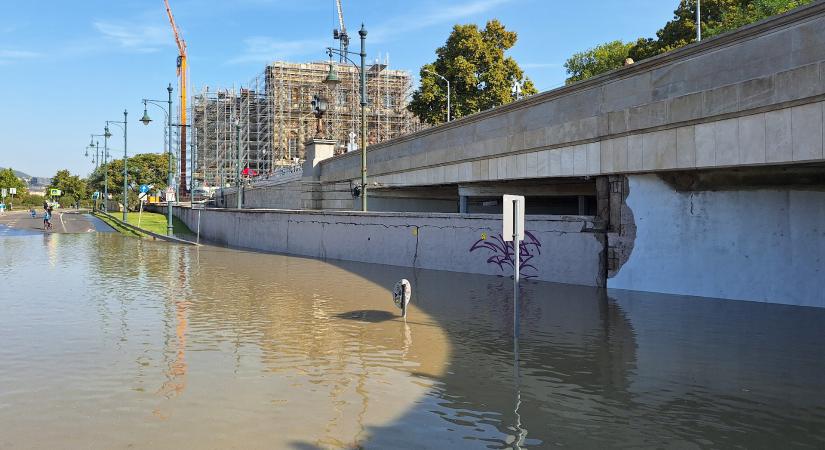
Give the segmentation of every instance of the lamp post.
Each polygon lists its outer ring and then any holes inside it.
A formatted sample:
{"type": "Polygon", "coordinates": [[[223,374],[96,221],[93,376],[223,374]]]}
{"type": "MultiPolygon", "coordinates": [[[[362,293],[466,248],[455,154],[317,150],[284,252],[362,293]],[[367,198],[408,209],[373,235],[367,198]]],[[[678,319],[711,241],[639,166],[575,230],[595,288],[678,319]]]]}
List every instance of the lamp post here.
{"type": "Polygon", "coordinates": [[[236,205],[237,209],[242,209],[242,191],[241,168],[241,148],[240,125],[240,119],[235,119],[236,143],[236,189],[237,187],[236,194],[237,200],[236,205]]]}
{"type": "MultiPolygon", "coordinates": [[[[159,108],[165,112],[167,119],[167,137],[168,141],[167,146],[168,163],[167,174],[167,188],[174,186],[174,175],[173,160],[171,152],[172,146],[172,122],[171,118],[172,104],[172,95],[173,89],[170,82],[167,88],[168,98],[167,103],[169,109],[165,109],[160,104],[160,100],[143,99],[144,107],[144,114],[140,121],[145,125],[149,125],[151,119],[148,115],[147,104],[151,104],[159,108]]],[[[167,197],[167,235],[171,237],[174,233],[173,224],[172,203],[167,197]]]]}
{"type": "Polygon", "coordinates": [[[95,170],[97,170],[99,166],[99,156],[100,158],[99,149],[99,141],[95,142],[94,137],[99,137],[103,135],[99,135],[91,134],[91,138],[89,146],[87,148],[86,156],[89,157],[88,150],[95,149],[95,155],[94,160],[95,166],[95,170]]]}
{"type": "Polygon", "coordinates": [[[107,128],[109,124],[116,124],[122,127],[124,134],[124,157],[123,166],[124,164],[123,173],[124,177],[123,188],[123,209],[122,220],[127,223],[128,199],[128,183],[127,160],[127,119],[128,113],[125,109],[123,113],[124,119],[123,121],[106,121],[107,128]]]}
{"type": "MultiPolygon", "coordinates": [[[[367,147],[366,136],[367,132],[366,115],[367,98],[366,87],[366,71],[365,66],[366,62],[365,41],[367,35],[367,31],[362,23],[359,33],[360,39],[360,53],[356,53],[328,47],[327,52],[331,59],[333,54],[337,54],[351,63],[358,68],[358,64],[349,59],[348,54],[356,54],[360,56],[360,68],[359,72],[360,86],[360,101],[361,109],[360,113],[361,127],[360,145],[361,155],[361,211],[367,212],[367,147]]],[[[325,84],[332,88],[338,85],[340,81],[335,71],[333,63],[330,61],[329,73],[324,81],[325,84]]]]}
{"type": "Polygon", "coordinates": [[[104,129],[104,164],[105,168],[104,171],[104,193],[103,210],[107,212],[108,208],[107,204],[108,198],[108,158],[109,154],[108,147],[108,139],[113,135],[109,132],[108,123],[107,123],[104,129]]]}
{"type": "Polygon", "coordinates": [[[451,121],[451,85],[449,80],[435,71],[424,68],[423,70],[436,76],[442,79],[446,83],[447,87],[447,117],[446,121],[449,122],[451,121]]]}

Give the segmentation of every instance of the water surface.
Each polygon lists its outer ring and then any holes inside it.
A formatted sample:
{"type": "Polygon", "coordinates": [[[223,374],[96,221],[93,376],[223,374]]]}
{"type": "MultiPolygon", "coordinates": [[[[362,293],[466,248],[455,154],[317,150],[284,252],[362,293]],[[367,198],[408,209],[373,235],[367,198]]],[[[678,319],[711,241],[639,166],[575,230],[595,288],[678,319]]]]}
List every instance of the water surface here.
{"type": "Polygon", "coordinates": [[[521,340],[512,342],[512,281],[501,278],[262,254],[206,246],[194,248],[92,233],[81,235],[57,234],[0,238],[0,392],[0,448],[547,448],[551,447],[598,448],[672,447],[683,448],[825,447],[825,311],[819,309],[629,293],[611,294],[593,289],[543,283],[525,283],[522,294],[521,340]],[[388,290],[402,277],[412,280],[414,302],[406,322],[398,317],[388,290]]]}

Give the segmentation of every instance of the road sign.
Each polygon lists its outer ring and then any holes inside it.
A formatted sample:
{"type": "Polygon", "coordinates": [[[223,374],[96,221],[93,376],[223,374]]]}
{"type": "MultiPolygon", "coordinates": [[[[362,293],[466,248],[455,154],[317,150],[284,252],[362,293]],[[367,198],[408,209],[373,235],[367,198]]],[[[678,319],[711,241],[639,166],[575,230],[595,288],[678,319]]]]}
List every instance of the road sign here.
{"type": "Polygon", "coordinates": [[[100,197],[100,193],[101,192],[97,191],[92,194],[92,199],[95,200],[99,199],[100,197]]]}
{"type": "Polygon", "coordinates": [[[502,236],[505,241],[510,242],[514,240],[514,235],[517,240],[523,240],[524,236],[524,222],[525,200],[523,196],[509,195],[503,195],[503,229],[502,236]]]}
{"type": "Polygon", "coordinates": [[[519,321],[520,317],[518,296],[519,292],[520,264],[520,256],[521,248],[520,243],[524,237],[524,226],[525,200],[523,196],[509,195],[503,195],[503,229],[502,236],[505,241],[513,242],[514,291],[513,298],[513,327],[514,337],[518,339],[519,333],[519,321]]]}
{"type": "Polygon", "coordinates": [[[147,193],[146,192],[142,192],[138,194],[138,196],[139,200],[144,201],[146,198],[147,197],[147,193]]]}
{"type": "Polygon", "coordinates": [[[59,189],[50,189],[50,195],[53,196],[60,196],[62,195],[62,191],[59,189]]]}
{"type": "Polygon", "coordinates": [[[175,202],[175,191],[174,187],[168,187],[165,192],[165,196],[166,202],[175,202]]]}
{"type": "Polygon", "coordinates": [[[144,193],[144,194],[148,192],[150,188],[148,185],[144,184],[141,184],[139,188],[140,193],[144,193]]]}
{"type": "Polygon", "coordinates": [[[16,195],[17,191],[16,188],[12,187],[13,188],[9,188],[9,193],[12,195],[16,195]]]}
{"type": "Polygon", "coordinates": [[[6,188],[2,188],[0,191],[0,197],[1,195],[3,199],[4,198],[7,196],[7,190],[6,188]]]}

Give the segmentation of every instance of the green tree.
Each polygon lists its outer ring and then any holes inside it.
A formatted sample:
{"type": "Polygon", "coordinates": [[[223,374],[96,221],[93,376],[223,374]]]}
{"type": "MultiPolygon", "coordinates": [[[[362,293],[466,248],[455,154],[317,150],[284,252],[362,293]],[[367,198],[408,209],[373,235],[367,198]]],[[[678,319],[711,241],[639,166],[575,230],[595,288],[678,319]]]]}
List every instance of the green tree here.
{"type": "Polygon", "coordinates": [[[0,169],[0,188],[5,188],[9,194],[9,197],[5,201],[10,205],[20,205],[25,204],[29,196],[28,193],[26,183],[17,177],[13,169],[8,168],[6,169],[0,169]],[[16,193],[13,198],[10,194],[9,188],[16,188],[16,193]]]}
{"type": "Polygon", "coordinates": [[[513,47],[517,40],[517,33],[508,30],[497,20],[490,20],[481,31],[476,24],[455,25],[445,44],[436,50],[436,61],[422,67],[420,73],[421,85],[413,94],[409,110],[423,122],[438,124],[446,121],[447,98],[446,83],[431,72],[436,72],[451,82],[451,117],[457,118],[512,102],[514,98],[514,83],[520,83],[522,95],[531,95],[537,92],[531,80],[526,76],[513,58],[505,55],[505,51],[513,47]]]}
{"type": "Polygon", "coordinates": [[[59,202],[65,205],[72,205],[77,202],[87,200],[88,192],[87,184],[85,180],[76,175],[72,175],[68,170],[58,170],[47,189],[47,194],[49,189],[60,189],[62,192],[59,202]]]}
{"type": "Polygon", "coordinates": [[[784,13],[792,9],[802,6],[811,2],[813,0],[752,0],[750,1],[740,1],[736,7],[723,11],[722,15],[718,23],[714,26],[708,26],[706,33],[709,36],[720,34],[726,31],[733,30],[741,27],[767,18],[776,15],[784,13]]]}
{"type": "Polygon", "coordinates": [[[27,192],[27,188],[26,183],[18,178],[15,174],[13,169],[9,168],[5,169],[0,169],[0,188],[16,188],[18,194],[22,195],[27,192]]]}
{"type": "MultiPolygon", "coordinates": [[[[711,36],[726,32],[812,2],[814,0],[701,0],[701,24],[703,36],[711,36]]],[[[696,42],[696,12],[697,0],[681,0],[674,12],[674,17],[656,32],[656,38],[640,38],[627,49],[626,55],[636,61],[642,60],[696,42]]],[[[619,41],[615,41],[572,56],[565,65],[570,76],[566,82],[578,81],[620,67],[617,63],[621,49],[619,41]]]]}
{"type": "Polygon", "coordinates": [[[565,81],[567,85],[623,66],[633,43],[625,43],[619,40],[607,43],[599,45],[586,51],[575,54],[565,62],[564,66],[569,76],[565,81]]]}
{"type": "MultiPolygon", "coordinates": [[[[164,190],[167,186],[168,157],[166,153],[161,154],[155,153],[148,153],[144,154],[138,154],[128,158],[127,163],[129,182],[129,199],[128,204],[130,209],[134,209],[138,204],[137,190],[140,184],[154,185],[155,190],[164,190]]],[[[105,172],[108,172],[108,191],[111,196],[122,204],[123,200],[123,159],[110,160],[105,166],[101,166],[89,176],[89,186],[93,191],[104,192],[105,172]]]]}

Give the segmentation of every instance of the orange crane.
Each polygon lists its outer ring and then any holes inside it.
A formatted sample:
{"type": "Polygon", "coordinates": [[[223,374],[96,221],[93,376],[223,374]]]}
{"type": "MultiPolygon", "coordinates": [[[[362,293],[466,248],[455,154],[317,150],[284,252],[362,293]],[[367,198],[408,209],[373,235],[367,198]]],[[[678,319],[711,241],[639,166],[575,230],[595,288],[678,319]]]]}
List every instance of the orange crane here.
{"type": "MultiPolygon", "coordinates": [[[[164,0],[165,7],[179,52],[177,59],[177,75],[179,79],[180,105],[180,180],[179,191],[182,196],[187,193],[186,176],[186,156],[187,98],[187,82],[188,74],[186,42],[182,38],[173,16],[168,0],[164,0]]],[[[173,113],[170,110],[169,114],[173,113]]]]}

